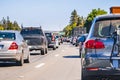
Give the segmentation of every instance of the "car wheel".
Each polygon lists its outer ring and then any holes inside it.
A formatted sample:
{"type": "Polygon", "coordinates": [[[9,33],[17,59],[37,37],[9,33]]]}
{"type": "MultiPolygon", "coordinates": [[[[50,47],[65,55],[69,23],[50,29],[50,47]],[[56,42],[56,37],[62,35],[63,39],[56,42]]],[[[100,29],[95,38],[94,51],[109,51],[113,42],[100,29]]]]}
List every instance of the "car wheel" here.
{"type": "Polygon", "coordinates": [[[55,46],[54,48],[53,46],[53,50],[56,50],[55,46]]]}
{"type": "Polygon", "coordinates": [[[23,59],[23,55],[22,55],[20,60],[18,61],[17,62],[18,66],[23,66],[24,60],[23,59]]]}
{"type": "Polygon", "coordinates": [[[44,55],[45,54],[45,50],[43,49],[41,49],[41,55],[44,55]]]}
{"type": "Polygon", "coordinates": [[[75,47],[79,46],[77,45],[76,43],[75,47]]]}
{"type": "Polygon", "coordinates": [[[79,49],[79,55],[80,59],[82,56],[81,51],[83,50],[79,49]]]}
{"type": "Polygon", "coordinates": [[[30,55],[28,55],[27,60],[26,58],[24,62],[26,63],[30,63],[30,55]]]}
{"type": "Polygon", "coordinates": [[[48,48],[46,48],[45,51],[46,55],[48,52],[48,48]]]}

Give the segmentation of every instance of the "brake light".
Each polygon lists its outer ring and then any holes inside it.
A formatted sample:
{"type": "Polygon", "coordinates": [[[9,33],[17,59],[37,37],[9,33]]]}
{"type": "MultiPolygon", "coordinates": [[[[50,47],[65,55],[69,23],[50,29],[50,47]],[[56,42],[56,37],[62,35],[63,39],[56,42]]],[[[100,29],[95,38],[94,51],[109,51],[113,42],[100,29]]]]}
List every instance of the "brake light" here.
{"type": "Polygon", "coordinates": [[[105,48],[104,44],[102,44],[104,43],[98,40],[88,40],[85,44],[85,48],[94,49],[100,49],[105,48]]]}
{"type": "Polygon", "coordinates": [[[86,69],[91,71],[95,71],[99,70],[99,68],[95,68],[97,67],[94,68],[93,66],[93,68],[86,68],[86,69]]]}
{"type": "Polygon", "coordinates": [[[10,45],[9,50],[13,50],[18,49],[18,45],[14,42],[10,45]]]}
{"type": "Polygon", "coordinates": [[[52,41],[55,41],[55,37],[53,35],[52,37],[52,41]]]}

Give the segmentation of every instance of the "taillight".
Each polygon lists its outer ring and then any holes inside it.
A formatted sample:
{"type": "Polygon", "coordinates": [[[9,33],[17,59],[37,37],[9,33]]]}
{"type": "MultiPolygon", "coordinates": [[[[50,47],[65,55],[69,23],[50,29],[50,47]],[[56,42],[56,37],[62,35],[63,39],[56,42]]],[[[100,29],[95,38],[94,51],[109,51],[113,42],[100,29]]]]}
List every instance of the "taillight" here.
{"type": "Polygon", "coordinates": [[[99,40],[87,40],[89,41],[85,42],[85,48],[94,49],[100,49],[105,48],[104,44],[102,44],[104,43],[99,40]]]}
{"type": "Polygon", "coordinates": [[[52,37],[52,41],[55,41],[55,37],[53,35],[52,37]]]}
{"type": "Polygon", "coordinates": [[[9,50],[13,50],[18,49],[18,45],[14,42],[10,45],[9,50]]]}
{"type": "Polygon", "coordinates": [[[96,71],[100,69],[95,67],[89,67],[91,68],[86,68],[86,70],[92,71],[96,71]]]}

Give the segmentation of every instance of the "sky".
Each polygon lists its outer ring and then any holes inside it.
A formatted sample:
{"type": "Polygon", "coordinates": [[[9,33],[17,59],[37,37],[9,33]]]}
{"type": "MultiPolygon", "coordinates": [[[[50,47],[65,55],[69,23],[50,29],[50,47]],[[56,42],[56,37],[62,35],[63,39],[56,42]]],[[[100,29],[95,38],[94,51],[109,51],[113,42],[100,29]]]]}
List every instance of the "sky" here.
{"type": "Polygon", "coordinates": [[[37,27],[42,26],[43,30],[57,31],[62,30],[69,24],[71,13],[74,10],[76,10],[79,16],[87,17],[88,15],[92,10],[93,9],[97,9],[99,8],[108,12],[109,14],[109,8],[113,6],[120,6],[120,0],[0,0],[0,19],[1,21],[3,17],[6,18],[7,18],[8,15],[10,19],[10,21],[17,21],[20,26],[21,24],[25,27],[37,27]]]}

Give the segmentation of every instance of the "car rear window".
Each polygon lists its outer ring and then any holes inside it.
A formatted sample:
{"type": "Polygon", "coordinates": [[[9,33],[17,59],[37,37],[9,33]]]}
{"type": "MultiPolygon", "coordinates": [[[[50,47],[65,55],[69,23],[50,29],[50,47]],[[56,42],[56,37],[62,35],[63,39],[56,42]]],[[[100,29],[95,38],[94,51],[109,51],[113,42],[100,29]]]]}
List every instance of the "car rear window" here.
{"type": "Polygon", "coordinates": [[[0,32],[0,40],[15,40],[15,33],[4,32],[0,32]]]}
{"type": "Polygon", "coordinates": [[[111,36],[111,34],[119,29],[120,25],[120,18],[114,19],[116,18],[111,19],[113,18],[108,19],[107,17],[107,19],[97,20],[95,23],[94,27],[93,36],[98,37],[106,37],[111,36]]]}
{"type": "Polygon", "coordinates": [[[41,29],[29,28],[25,29],[22,29],[21,32],[22,35],[43,35],[43,33],[41,29]]]}
{"type": "Polygon", "coordinates": [[[50,33],[46,33],[44,34],[48,37],[52,37],[52,34],[50,33]]]}

